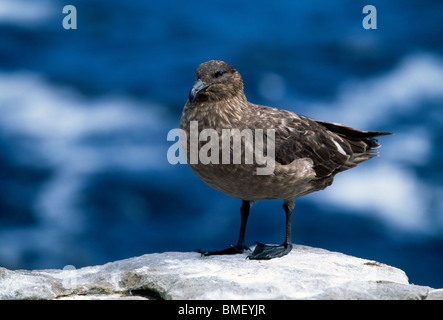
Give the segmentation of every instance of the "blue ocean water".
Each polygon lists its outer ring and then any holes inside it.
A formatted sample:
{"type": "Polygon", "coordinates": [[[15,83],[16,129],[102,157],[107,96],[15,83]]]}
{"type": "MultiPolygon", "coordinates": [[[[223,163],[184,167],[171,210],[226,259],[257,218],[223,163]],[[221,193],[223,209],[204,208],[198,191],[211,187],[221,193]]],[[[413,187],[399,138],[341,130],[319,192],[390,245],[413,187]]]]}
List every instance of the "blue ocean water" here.
{"type": "MultiPolygon", "coordinates": [[[[327,121],[344,123],[361,129],[393,131],[396,135],[380,138],[380,156],[337,176],[331,188],[296,200],[293,241],[383,262],[403,269],[414,284],[443,287],[443,64],[443,2],[428,0],[363,2],[353,0],[296,2],[292,1],[167,1],[71,0],[0,0],[0,266],[15,269],[63,268],[67,264],[81,267],[153,252],[224,248],[238,237],[240,201],[213,190],[198,179],[187,166],[169,164],[166,155],[171,143],[166,138],[168,131],[178,127],[182,109],[195,78],[194,70],[202,62],[213,59],[225,60],[242,73],[247,98],[252,102],[279,107],[327,121]],[[62,9],[67,3],[77,7],[78,30],[64,30],[62,9]],[[364,30],[362,8],[368,4],[377,7],[377,30],[364,30]]],[[[252,207],[245,241],[251,245],[255,242],[280,243],[284,234],[284,215],[279,201],[261,201],[252,207]]]]}

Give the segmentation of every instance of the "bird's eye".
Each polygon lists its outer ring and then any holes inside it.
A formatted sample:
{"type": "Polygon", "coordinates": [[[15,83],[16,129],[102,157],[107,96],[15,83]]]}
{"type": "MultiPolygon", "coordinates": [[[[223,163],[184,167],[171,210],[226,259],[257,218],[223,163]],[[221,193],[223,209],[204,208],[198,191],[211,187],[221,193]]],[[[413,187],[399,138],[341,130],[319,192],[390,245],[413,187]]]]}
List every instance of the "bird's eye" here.
{"type": "Polygon", "coordinates": [[[216,72],[215,72],[214,76],[217,78],[223,76],[224,72],[222,71],[218,71],[216,72]]]}

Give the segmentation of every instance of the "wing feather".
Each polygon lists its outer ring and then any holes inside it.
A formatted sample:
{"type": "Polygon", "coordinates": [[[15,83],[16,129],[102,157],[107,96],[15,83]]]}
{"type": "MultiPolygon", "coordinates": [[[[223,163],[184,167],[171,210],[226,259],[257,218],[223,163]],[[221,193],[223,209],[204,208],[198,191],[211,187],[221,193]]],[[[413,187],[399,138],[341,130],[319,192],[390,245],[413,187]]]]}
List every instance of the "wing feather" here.
{"type": "Polygon", "coordinates": [[[259,123],[269,128],[273,128],[276,130],[275,135],[275,151],[276,161],[284,165],[288,164],[297,159],[307,158],[313,160],[313,168],[319,178],[334,175],[339,172],[349,169],[377,155],[373,149],[379,147],[379,145],[374,137],[391,134],[387,132],[371,131],[364,131],[355,129],[341,124],[319,121],[288,111],[262,106],[252,105],[259,110],[260,116],[255,118],[257,122],[255,128],[259,123]]]}

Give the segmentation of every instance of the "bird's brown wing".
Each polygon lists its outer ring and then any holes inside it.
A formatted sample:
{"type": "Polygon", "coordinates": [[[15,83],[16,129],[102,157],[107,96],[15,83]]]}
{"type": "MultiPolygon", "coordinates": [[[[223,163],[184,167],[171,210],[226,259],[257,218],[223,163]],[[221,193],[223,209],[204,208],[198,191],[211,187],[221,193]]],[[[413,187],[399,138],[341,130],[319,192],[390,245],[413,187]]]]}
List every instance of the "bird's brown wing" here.
{"type": "Polygon", "coordinates": [[[386,132],[366,131],[357,130],[350,127],[334,123],[319,121],[287,111],[261,106],[257,106],[261,112],[266,114],[257,119],[263,124],[256,123],[255,127],[275,128],[275,153],[276,161],[284,165],[290,163],[296,159],[305,158],[310,158],[313,162],[313,168],[319,178],[334,175],[339,172],[349,169],[368,159],[377,155],[373,149],[379,146],[374,137],[384,135],[391,134],[386,132]]]}
{"type": "Polygon", "coordinates": [[[345,165],[352,155],[352,149],[346,141],[343,141],[311,119],[300,116],[299,119],[295,118],[290,121],[286,130],[278,130],[276,133],[276,161],[283,164],[288,164],[294,160],[300,158],[310,158],[313,162],[313,167],[317,177],[326,177],[339,171],[345,165]]]}

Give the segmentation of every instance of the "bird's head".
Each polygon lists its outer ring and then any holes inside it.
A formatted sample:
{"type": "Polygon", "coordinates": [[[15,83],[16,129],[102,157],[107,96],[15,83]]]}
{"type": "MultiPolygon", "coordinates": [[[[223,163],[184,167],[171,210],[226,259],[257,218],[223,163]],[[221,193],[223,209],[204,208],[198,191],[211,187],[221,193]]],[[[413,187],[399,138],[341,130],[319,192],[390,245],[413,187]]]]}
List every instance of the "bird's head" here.
{"type": "Polygon", "coordinates": [[[231,66],[225,62],[217,60],[211,60],[200,65],[196,71],[196,81],[189,93],[189,100],[192,104],[195,101],[205,101],[212,102],[221,101],[244,95],[243,90],[243,83],[239,72],[231,66]]]}

